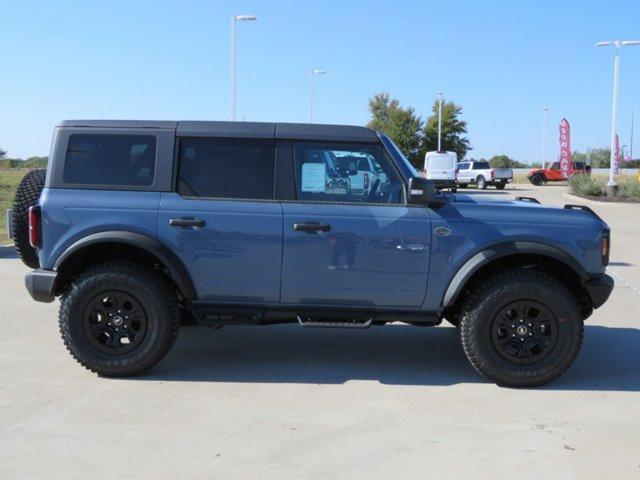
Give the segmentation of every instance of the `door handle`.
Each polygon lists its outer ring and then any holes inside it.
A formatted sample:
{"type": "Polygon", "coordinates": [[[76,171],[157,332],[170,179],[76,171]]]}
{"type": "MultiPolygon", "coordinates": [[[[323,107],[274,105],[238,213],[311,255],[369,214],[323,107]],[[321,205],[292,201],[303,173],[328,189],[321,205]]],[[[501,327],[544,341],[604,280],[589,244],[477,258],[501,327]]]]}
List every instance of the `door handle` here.
{"type": "Polygon", "coordinates": [[[201,219],[193,218],[172,218],[168,220],[170,226],[181,227],[187,227],[200,228],[205,226],[205,221],[201,219]]]}
{"type": "Polygon", "coordinates": [[[306,223],[296,223],[292,226],[294,231],[300,231],[309,233],[314,232],[329,232],[331,228],[329,224],[322,224],[318,222],[310,222],[306,223]]]}

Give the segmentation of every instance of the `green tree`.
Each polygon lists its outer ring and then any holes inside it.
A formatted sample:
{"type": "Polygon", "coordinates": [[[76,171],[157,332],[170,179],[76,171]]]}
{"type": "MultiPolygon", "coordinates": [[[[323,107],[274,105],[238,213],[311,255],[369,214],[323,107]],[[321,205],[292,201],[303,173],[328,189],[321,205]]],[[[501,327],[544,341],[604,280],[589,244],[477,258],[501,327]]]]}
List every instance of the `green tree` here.
{"type": "MultiPolygon", "coordinates": [[[[452,102],[443,102],[442,109],[442,141],[441,148],[445,151],[452,151],[456,152],[459,161],[465,157],[468,151],[472,150],[469,139],[463,135],[467,133],[467,122],[461,119],[462,111],[462,107],[452,102]]],[[[425,152],[437,150],[438,128],[438,101],[433,102],[432,114],[427,120],[424,126],[423,139],[420,151],[420,156],[424,157],[425,152]]]]}
{"type": "Polygon", "coordinates": [[[369,109],[371,113],[371,119],[367,125],[368,127],[382,132],[389,136],[411,162],[415,166],[421,168],[423,163],[420,156],[421,134],[422,120],[415,114],[415,110],[411,107],[404,108],[400,106],[400,102],[396,99],[391,99],[388,93],[379,93],[369,99],[369,109]]]}
{"type": "Polygon", "coordinates": [[[493,168],[526,168],[528,165],[512,159],[506,155],[496,155],[489,160],[490,166],[493,168]]]}
{"type": "Polygon", "coordinates": [[[0,148],[0,159],[3,159],[6,155],[7,152],[4,149],[0,148]]]}

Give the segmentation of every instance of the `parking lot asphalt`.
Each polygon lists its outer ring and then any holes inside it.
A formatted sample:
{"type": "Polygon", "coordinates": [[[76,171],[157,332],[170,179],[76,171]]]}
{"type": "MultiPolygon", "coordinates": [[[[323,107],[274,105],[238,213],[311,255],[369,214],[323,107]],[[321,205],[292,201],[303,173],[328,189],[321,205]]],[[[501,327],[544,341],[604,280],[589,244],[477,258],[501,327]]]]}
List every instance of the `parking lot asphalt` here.
{"type": "MultiPolygon", "coordinates": [[[[10,248],[0,248],[0,479],[100,479],[105,478],[166,479],[381,479],[440,478],[507,479],[640,478],[640,204],[589,204],[612,228],[611,273],[617,281],[611,299],[588,320],[582,352],[573,367],[555,383],[542,388],[523,390],[500,388],[478,376],[465,359],[454,327],[419,328],[395,325],[360,331],[332,329],[303,329],[295,325],[263,327],[226,327],[216,330],[195,326],[183,327],[174,349],[151,373],[131,379],[102,379],[81,368],[66,352],[57,330],[57,305],[31,302],[22,282],[26,270],[10,248]]],[[[459,191],[498,198],[533,195],[546,204],[585,203],[566,196],[566,186],[509,185],[505,191],[459,191]]]]}

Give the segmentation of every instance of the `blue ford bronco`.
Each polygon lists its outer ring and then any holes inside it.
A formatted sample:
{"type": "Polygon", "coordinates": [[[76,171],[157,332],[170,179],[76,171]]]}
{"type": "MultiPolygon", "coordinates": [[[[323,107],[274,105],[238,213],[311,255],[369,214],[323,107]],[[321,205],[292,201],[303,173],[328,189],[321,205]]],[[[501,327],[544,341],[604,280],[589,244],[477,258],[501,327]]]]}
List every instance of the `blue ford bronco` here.
{"type": "Polygon", "coordinates": [[[161,360],[176,340],[181,322],[189,320],[215,326],[296,322],[305,327],[365,328],[397,321],[418,326],[435,326],[445,319],[459,329],[462,347],[474,368],[501,386],[527,387],[548,383],[567,370],[581,349],[584,320],[607,300],[614,282],[604,271],[609,259],[610,229],[587,206],[567,205],[563,208],[543,206],[534,199],[488,200],[437,191],[431,182],[421,177],[387,136],[363,127],[277,123],[166,121],[64,121],[55,128],[48,170],[25,177],[14,205],[14,234],[20,255],[34,270],[26,275],[26,287],[35,301],[50,302],[60,296],[59,328],[69,353],[85,368],[104,376],[127,376],[142,373],[161,360]]]}

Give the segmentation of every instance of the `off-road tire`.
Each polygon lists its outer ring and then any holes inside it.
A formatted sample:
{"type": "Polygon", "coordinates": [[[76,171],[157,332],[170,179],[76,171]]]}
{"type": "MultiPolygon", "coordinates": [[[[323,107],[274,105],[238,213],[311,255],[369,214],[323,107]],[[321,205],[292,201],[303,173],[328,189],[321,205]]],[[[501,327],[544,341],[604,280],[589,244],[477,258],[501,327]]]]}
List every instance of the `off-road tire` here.
{"type": "Polygon", "coordinates": [[[68,351],[81,365],[93,372],[103,376],[117,377],[137,375],[153,367],[165,356],[177,338],[180,325],[180,315],[178,301],[174,289],[160,274],[142,265],[131,262],[120,261],[100,264],[87,270],[76,278],[61,299],[59,315],[59,326],[62,338],[68,351]],[[86,310],[92,299],[107,291],[115,291],[124,292],[137,300],[146,314],[147,320],[146,332],[134,349],[123,353],[108,353],[97,348],[85,331],[85,320],[86,310]]]}
{"type": "Polygon", "coordinates": [[[21,181],[17,189],[13,204],[12,215],[12,235],[18,255],[25,265],[34,269],[39,268],[39,262],[37,252],[29,243],[29,235],[28,212],[30,207],[38,203],[41,194],[45,183],[46,170],[42,169],[37,169],[28,172],[21,181]]]}
{"type": "Polygon", "coordinates": [[[565,372],[572,364],[579,352],[583,337],[583,319],[576,299],[564,285],[546,274],[531,270],[515,269],[494,275],[472,289],[461,310],[460,333],[463,350],[471,363],[478,372],[499,385],[511,387],[532,387],[542,385],[554,380],[565,372]],[[535,362],[524,365],[505,359],[494,345],[491,332],[493,320],[506,305],[518,300],[533,300],[545,306],[555,318],[557,326],[557,337],[555,343],[546,356],[535,362]]]}
{"type": "Polygon", "coordinates": [[[529,179],[531,184],[535,186],[540,186],[544,181],[545,183],[545,178],[540,174],[533,174],[529,179]]]}
{"type": "Polygon", "coordinates": [[[478,189],[481,190],[485,190],[486,188],[486,180],[483,176],[479,176],[476,180],[476,184],[478,189]]]}
{"type": "Polygon", "coordinates": [[[495,184],[495,188],[498,190],[503,190],[505,187],[507,185],[503,182],[499,182],[495,184]]]}

